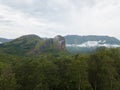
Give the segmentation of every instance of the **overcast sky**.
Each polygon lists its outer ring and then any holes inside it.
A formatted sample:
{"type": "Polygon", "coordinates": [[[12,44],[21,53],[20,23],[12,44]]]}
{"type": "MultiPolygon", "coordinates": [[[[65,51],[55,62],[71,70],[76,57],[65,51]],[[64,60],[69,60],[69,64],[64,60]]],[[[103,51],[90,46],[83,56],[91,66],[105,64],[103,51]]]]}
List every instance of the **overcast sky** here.
{"type": "Polygon", "coordinates": [[[27,34],[36,34],[42,37],[52,37],[59,34],[62,35],[74,34],[81,35],[105,35],[114,36],[120,39],[120,0],[0,0],[0,37],[13,38],[19,37],[19,36],[27,34]]]}

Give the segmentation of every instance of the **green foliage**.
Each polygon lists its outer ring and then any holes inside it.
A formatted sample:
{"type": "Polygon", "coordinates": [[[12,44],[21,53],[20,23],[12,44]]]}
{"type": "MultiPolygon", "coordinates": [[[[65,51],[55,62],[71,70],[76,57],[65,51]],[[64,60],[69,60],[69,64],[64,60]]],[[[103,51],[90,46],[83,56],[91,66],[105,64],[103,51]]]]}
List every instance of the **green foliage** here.
{"type": "Polygon", "coordinates": [[[39,37],[35,35],[30,35],[26,36],[23,36],[10,42],[2,44],[0,47],[0,51],[10,54],[17,55],[25,55],[26,53],[26,55],[32,52],[32,50],[37,48],[37,46],[42,44],[44,40],[43,40],[39,37]]]}
{"type": "Polygon", "coordinates": [[[15,77],[15,73],[13,73],[13,72],[10,65],[8,64],[7,64],[0,62],[0,90],[17,90],[17,86],[18,88],[17,83],[15,77]]]}
{"type": "MultiPolygon", "coordinates": [[[[65,50],[62,50],[64,49],[60,47],[63,45],[59,46],[59,41],[55,42],[54,43],[54,38],[50,39],[39,38],[41,37],[34,35],[26,35],[21,37],[11,41],[12,42],[5,42],[7,43],[0,44],[0,53],[5,53],[13,55],[23,56],[32,55],[38,55],[45,52],[45,53],[48,52],[52,52],[50,53],[57,51],[57,52],[62,51],[64,52],[65,50]]],[[[65,49],[65,47],[63,48],[65,49]]]]}
{"type": "Polygon", "coordinates": [[[53,50],[51,54],[51,52],[45,52],[39,55],[35,56],[21,56],[12,55],[4,53],[0,53],[0,90],[120,90],[120,50],[119,48],[115,49],[110,49],[102,48],[91,54],[82,54],[72,55],[68,53],[58,52],[57,50],[53,50]]]}

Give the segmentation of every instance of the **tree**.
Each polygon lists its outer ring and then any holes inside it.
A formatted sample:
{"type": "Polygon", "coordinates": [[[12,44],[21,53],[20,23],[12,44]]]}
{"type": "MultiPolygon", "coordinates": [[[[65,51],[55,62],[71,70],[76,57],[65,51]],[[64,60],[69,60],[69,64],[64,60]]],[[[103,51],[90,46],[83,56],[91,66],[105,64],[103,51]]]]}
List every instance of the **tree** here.
{"type": "Polygon", "coordinates": [[[104,51],[99,51],[96,53],[90,56],[89,65],[89,79],[92,86],[94,90],[119,90],[118,87],[118,81],[116,77],[118,76],[118,75],[114,67],[114,60],[108,55],[108,51],[106,50],[102,50],[104,51]]]}
{"type": "Polygon", "coordinates": [[[88,61],[88,56],[86,55],[79,55],[74,59],[76,60],[73,60],[69,67],[70,67],[70,69],[71,81],[74,82],[76,87],[74,87],[78,89],[76,90],[91,90],[92,89],[88,79],[88,63],[87,59],[88,61]]]}
{"type": "Polygon", "coordinates": [[[18,88],[17,83],[15,76],[15,72],[14,74],[13,72],[10,65],[8,64],[7,64],[0,62],[0,90],[17,90],[17,86],[18,88]]]}

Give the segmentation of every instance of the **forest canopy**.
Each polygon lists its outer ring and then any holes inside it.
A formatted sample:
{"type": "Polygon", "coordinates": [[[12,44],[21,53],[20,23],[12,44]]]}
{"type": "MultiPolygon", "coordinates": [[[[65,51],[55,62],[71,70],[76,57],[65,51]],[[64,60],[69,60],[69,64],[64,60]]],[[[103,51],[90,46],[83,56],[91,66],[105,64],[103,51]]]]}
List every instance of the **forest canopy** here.
{"type": "Polygon", "coordinates": [[[1,53],[0,54],[0,90],[120,90],[120,48],[114,49],[100,48],[102,49],[98,49],[96,52],[89,54],[80,54],[74,55],[67,53],[62,53],[52,54],[48,52],[48,53],[41,54],[37,56],[22,56],[12,55],[1,53]]]}

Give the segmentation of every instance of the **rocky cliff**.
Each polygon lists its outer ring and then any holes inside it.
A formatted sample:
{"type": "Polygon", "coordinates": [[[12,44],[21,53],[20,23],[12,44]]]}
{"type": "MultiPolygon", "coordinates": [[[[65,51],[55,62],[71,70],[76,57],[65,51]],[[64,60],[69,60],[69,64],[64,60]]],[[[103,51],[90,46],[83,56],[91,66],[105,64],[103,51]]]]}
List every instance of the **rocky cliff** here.
{"type": "Polygon", "coordinates": [[[58,35],[53,38],[49,38],[44,40],[44,41],[38,48],[33,50],[32,53],[36,54],[37,53],[41,53],[45,51],[54,50],[58,50],[62,51],[66,49],[65,45],[66,47],[65,42],[65,38],[59,35],[58,35]]]}
{"type": "Polygon", "coordinates": [[[65,38],[59,35],[57,35],[53,40],[56,44],[56,46],[58,49],[65,50],[65,38]]]}
{"type": "Polygon", "coordinates": [[[54,38],[49,38],[43,39],[45,38],[40,38],[39,36],[35,35],[27,35],[23,36],[14,40],[10,42],[4,43],[0,45],[0,52],[5,52],[11,54],[26,55],[28,55],[35,54],[33,55],[40,54],[43,52],[48,52],[56,50],[58,51],[62,51],[66,49],[65,46],[65,41],[64,37],[63,37],[59,35],[54,38]]]}

